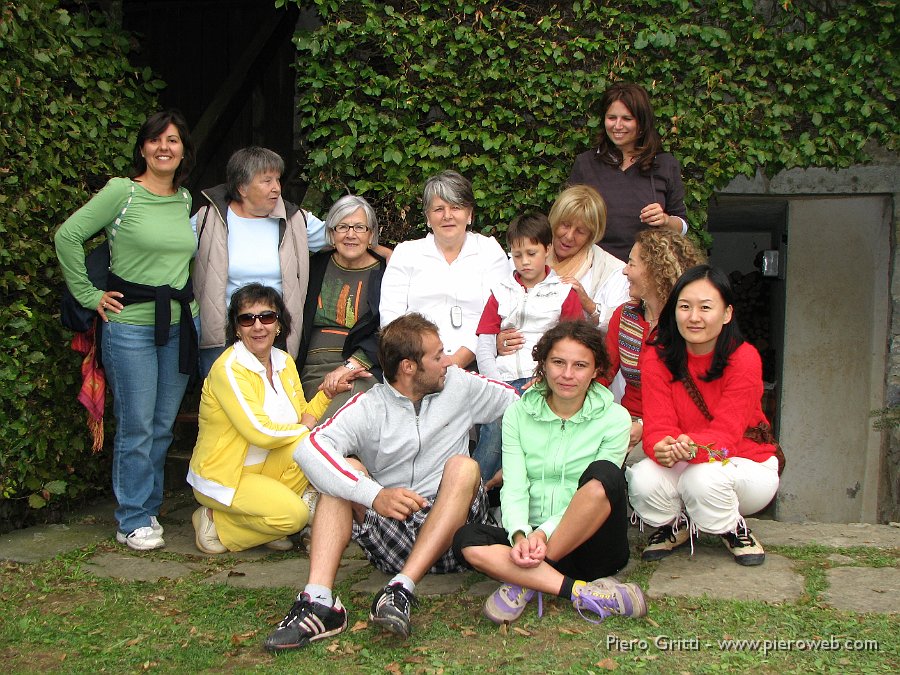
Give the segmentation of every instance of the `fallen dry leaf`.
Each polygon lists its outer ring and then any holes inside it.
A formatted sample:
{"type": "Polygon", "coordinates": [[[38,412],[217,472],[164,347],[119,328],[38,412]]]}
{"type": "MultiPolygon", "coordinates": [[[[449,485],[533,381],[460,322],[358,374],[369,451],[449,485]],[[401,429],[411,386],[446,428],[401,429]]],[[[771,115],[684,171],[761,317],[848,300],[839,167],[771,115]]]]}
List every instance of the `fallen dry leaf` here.
{"type": "Polygon", "coordinates": [[[385,670],[396,675],[400,675],[401,671],[400,665],[396,662],[391,662],[385,666],[385,670]]]}
{"type": "Polygon", "coordinates": [[[337,642],[333,642],[327,646],[326,650],[332,653],[336,652],[339,648],[339,646],[337,642]]]}
{"type": "Polygon", "coordinates": [[[473,637],[477,635],[477,632],[470,629],[466,629],[460,632],[463,637],[473,637]]]}
{"type": "Polygon", "coordinates": [[[361,620],[355,622],[355,624],[351,627],[350,632],[353,633],[358,632],[367,628],[369,622],[361,620]]]}
{"type": "Polygon", "coordinates": [[[506,636],[508,635],[509,629],[509,625],[506,621],[499,626],[499,631],[501,635],[506,636]]]}
{"type": "Polygon", "coordinates": [[[652,619],[646,616],[645,620],[652,626],[656,628],[659,628],[659,624],[652,619]]]}
{"type": "Polygon", "coordinates": [[[142,640],[143,642],[144,637],[138,637],[133,639],[126,642],[126,646],[133,646],[139,644],[142,640]]]}
{"type": "Polygon", "coordinates": [[[562,628],[558,631],[563,634],[574,635],[578,635],[583,633],[585,631],[576,629],[566,628],[562,628]]]}
{"type": "Polygon", "coordinates": [[[518,627],[514,627],[513,630],[517,633],[524,636],[529,637],[533,635],[534,634],[525,629],[518,627]]]}
{"type": "Polygon", "coordinates": [[[612,658],[606,658],[594,664],[597,666],[606,670],[612,671],[617,669],[618,665],[612,658]]]}
{"type": "Polygon", "coordinates": [[[229,577],[242,577],[246,576],[246,574],[242,572],[233,570],[230,570],[227,575],[229,577]]]}

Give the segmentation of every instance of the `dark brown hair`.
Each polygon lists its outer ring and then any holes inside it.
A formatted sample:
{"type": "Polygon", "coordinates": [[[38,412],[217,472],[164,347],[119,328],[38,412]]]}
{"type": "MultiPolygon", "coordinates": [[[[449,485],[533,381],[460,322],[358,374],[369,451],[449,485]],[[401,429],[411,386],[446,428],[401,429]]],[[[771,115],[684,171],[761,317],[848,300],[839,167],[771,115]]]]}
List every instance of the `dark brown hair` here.
{"type": "Polygon", "coordinates": [[[536,363],[535,374],[537,378],[544,379],[544,365],[550,351],[556,343],[563,339],[570,339],[583,345],[592,353],[594,360],[594,366],[601,373],[607,372],[611,364],[606,350],[604,337],[595,326],[582,319],[563,321],[545,332],[533,349],[532,358],[536,363]]]}
{"type": "Polygon", "coordinates": [[[146,141],[159,137],[171,123],[178,129],[184,152],[182,159],[173,176],[173,185],[177,188],[183,183],[193,166],[195,158],[195,151],[186,120],[178,110],[166,110],[151,115],[143,124],[138,133],[133,151],[133,159],[134,177],[141,176],[147,169],[146,161],[142,154],[143,146],[146,141]]]}
{"type": "MultiPolygon", "coordinates": [[[[609,87],[604,93],[599,106],[599,113],[603,122],[610,105],[620,100],[636,119],[638,127],[635,150],[638,154],[636,163],[642,172],[649,172],[653,164],[654,157],[663,151],[661,139],[656,128],[655,116],[647,92],[642,86],[632,83],[616,83],[609,87]]],[[[623,160],[622,153],[609,138],[605,129],[605,122],[600,127],[600,134],[597,141],[597,156],[599,160],[612,165],[620,165],[623,160]]]]}
{"type": "Polygon", "coordinates": [[[290,333],[291,316],[279,292],[274,288],[255,282],[238,288],[232,295],[228,310],[226,332],[227,339],[236,343],[239,339],[237,331],[237,317],[243,308],[256,303],[272,306],[279,316],[279,324],[281,328],[281,332],[275,345],[282,346],[290,333]]]}
{"type": "Polygon", "coordinates": [[[536,211],[529,211],[516,216],[510,223],[507,230],[507,245],[511,248],[516,241],[532,241],[548,247],[552,244],[552,229],[548,217],[543,213],[536,211]]]}
{"type": "Polygon", "coordinates": [[[408,359],[421,366],[424,354],[423,335],[429,332],[439,336],[439,330],[435,324],[420,314],[412,312],[401,316],[391,322],[381,330],[378,352],[378,356],[383,372],[385,380],[390,383],[396,382],[399,365],[403,360],[408,359]]]}

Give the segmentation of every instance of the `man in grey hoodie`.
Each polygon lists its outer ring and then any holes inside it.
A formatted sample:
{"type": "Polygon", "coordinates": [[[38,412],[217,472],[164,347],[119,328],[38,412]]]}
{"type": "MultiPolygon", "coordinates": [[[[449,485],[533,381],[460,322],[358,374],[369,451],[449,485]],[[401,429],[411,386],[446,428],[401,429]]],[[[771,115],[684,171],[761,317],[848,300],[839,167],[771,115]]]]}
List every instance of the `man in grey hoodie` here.
{"type": "Polygon", "coordinates": [[[467,522],[484,522],[488,507],[477,463],[468,456],[469,428],[498,419],[519,396],[511,386],[453,367],[438,334],[437,326],[419,314],[412,313],[397,318],[382,330],[378,354],[386,382],[354,397],[298,446],[293,457],[321,493],[312,527],[309,579],[287,615],[264,642],[268,651],[292,649],[342,632],[347,627],[347,611],[331,592],[342,554],[352,536],[373,564],[386,573],[395,575],[373,600],[369,619],[389,631],[408,638],[415,586],[427,572],[444,573],[464,569],[465,562],[457,560],[450,549],[454,532],[467,522]]]}

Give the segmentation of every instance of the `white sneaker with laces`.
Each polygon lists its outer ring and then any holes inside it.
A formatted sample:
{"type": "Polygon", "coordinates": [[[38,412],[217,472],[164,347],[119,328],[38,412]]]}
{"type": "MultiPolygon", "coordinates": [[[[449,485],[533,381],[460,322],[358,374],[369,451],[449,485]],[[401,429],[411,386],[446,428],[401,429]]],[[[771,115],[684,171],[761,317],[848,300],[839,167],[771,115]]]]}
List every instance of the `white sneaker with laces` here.
{"type": "Polygon", "coordinates": [[[150,519],[151,523],[150,528],[160,536],[164,535],[164,530],[163,526],[159,522],[157,516],[151,516],[150,519]]]}
{"type": "Polygon", "coordinates": [[[135,529],[127,535],[121,532],[116,532],[116,538],[117,542],[124,544],[133,549],[142,551],[158,549],[164,547],[165,543],[161,535],[154,531],[152,527],[146,526],[135,529]]]}

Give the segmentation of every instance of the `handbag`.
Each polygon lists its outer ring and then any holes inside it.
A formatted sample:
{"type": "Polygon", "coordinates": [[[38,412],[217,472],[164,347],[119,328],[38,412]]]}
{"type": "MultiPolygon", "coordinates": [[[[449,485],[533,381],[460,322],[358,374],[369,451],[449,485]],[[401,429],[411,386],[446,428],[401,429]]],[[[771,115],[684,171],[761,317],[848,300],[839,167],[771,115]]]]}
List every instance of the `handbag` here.
{"type": "MultiPolygon", "coordinates": [[[[756,425],[748,428],[744,431],[743,437],[760,444],[772,444],[775,448],[775,456],[778,462],[778,475],[781,476],[786,465],[786,458],[782,448],[775,437],[770,426],[767,422],[761,422],[756,425]]],[[[686,371],[682,382],[690,397],[708,421],[712,421],[713,417],[706,404],[690,373],[686,371]]]]}
{"type": "MultiPolygon", "coordinates": [[[[60,320],[63,326],[75,332],[86,332],[90,329],[98,315],[96,310],[84,308],[74,297],[64,282],[61,289],[60,312],[60,320]]],[[[110,251],[108,241],[105,240],[85,256],[85,265],[89,279],[95,288],[106,289],[110,263],[110,251]]]]}
{"type": "MultiPolygon", "coordinates": [[[[61,289],[60,312],[60,320],[63,326],[75,332],[87,332],[93,325],[94,319],[99,318],[96,309],[86,309],[76,300],[69,290],[67,285],[63,284],[61,289]]],[[[107,289],[111,258],[109,243],[108,238],[85,256],[85,265],[88,277],[95,288],[100,289],[107,289]]],[[[132,201],[135,191],[135,186],[132,181],[129,195],[113,225],[113,234],[121,224],[122,220],[132,201]]]]}

